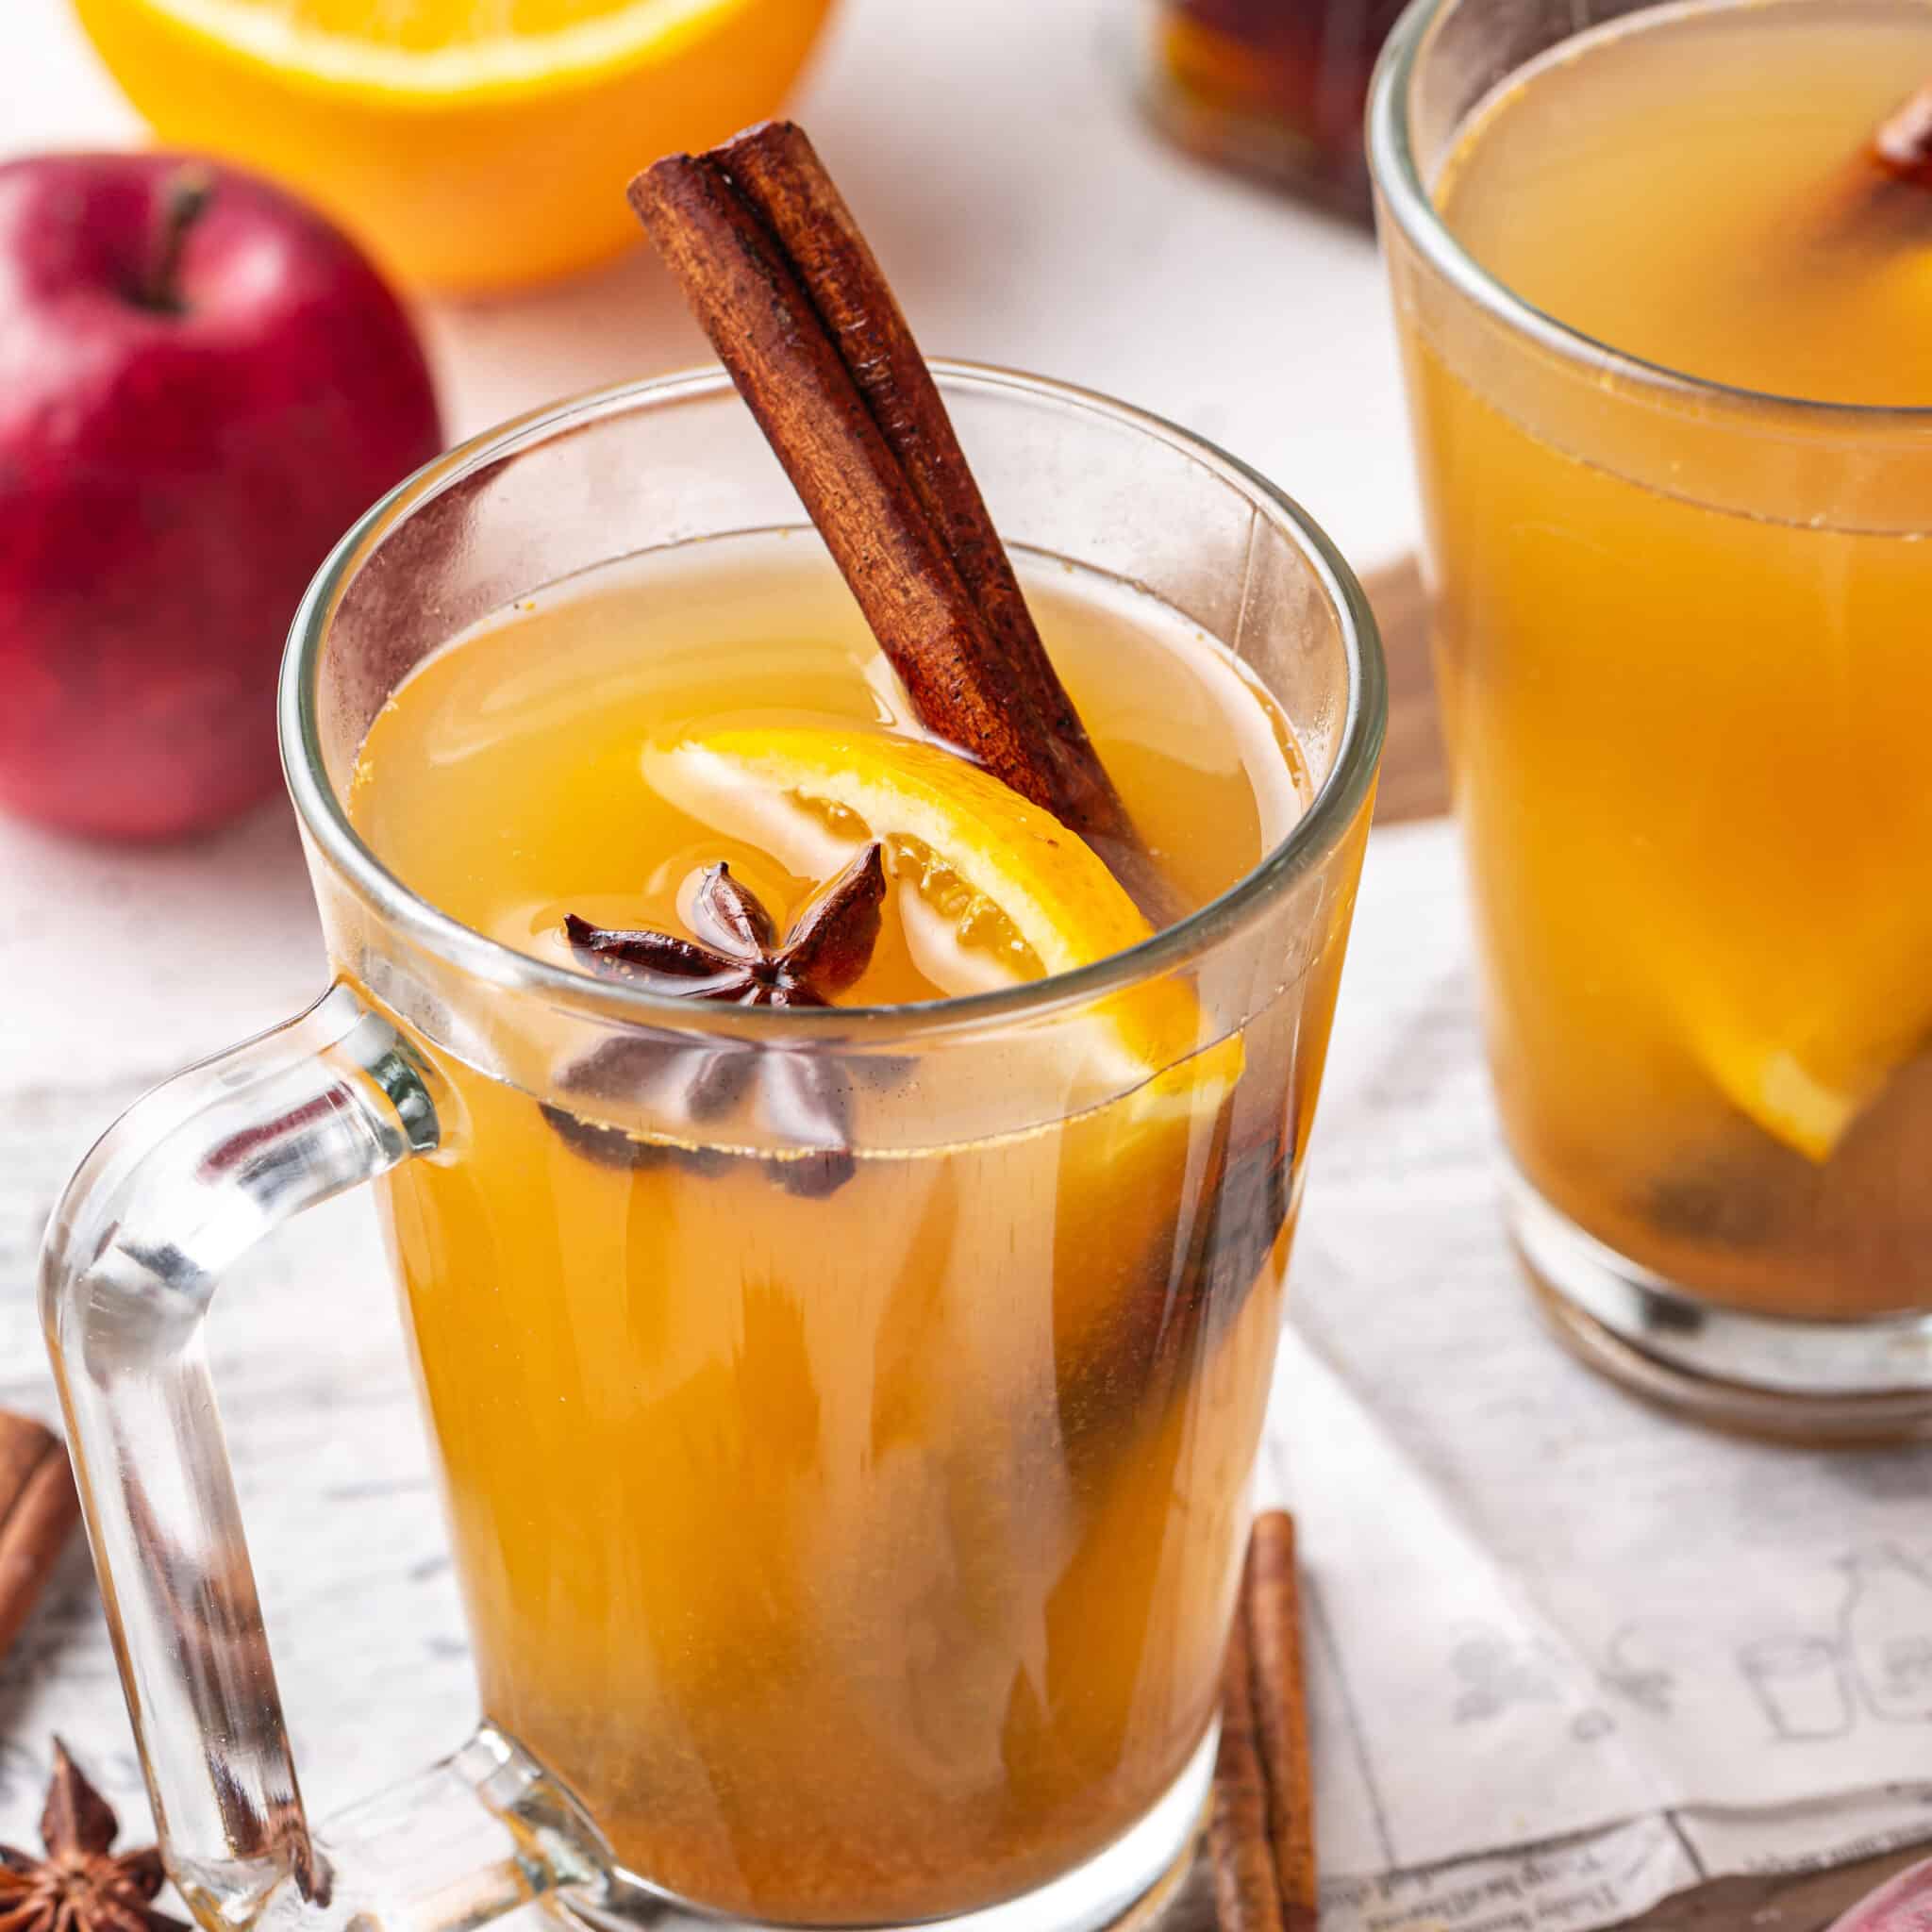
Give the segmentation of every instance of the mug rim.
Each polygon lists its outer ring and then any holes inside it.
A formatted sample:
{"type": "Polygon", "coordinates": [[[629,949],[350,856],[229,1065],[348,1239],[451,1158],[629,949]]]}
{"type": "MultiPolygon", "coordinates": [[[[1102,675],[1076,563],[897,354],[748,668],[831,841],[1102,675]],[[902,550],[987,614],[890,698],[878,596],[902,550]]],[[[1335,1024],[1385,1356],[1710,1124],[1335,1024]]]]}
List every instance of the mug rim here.
{"type": "MultiPolygon", "coordinates": [[[[1881,425],[1922,430],[1932,428],[1932,406],[1839,402],[1760,390],[1694,375],[1624,350],[1553,315],[1518,294],[1468,253],[1444,220],[1422,176],[1413,143],[1409,104],[1416,70],[1435,31],[1464,0],[1410,0],[1385,43],[1372,77],[1367,114],[1368,158],[1383,221],[1391,221],[1432,269],[1462,295],[1500,323],[1567,361],[1584,363],[1593,375],[1609,375],[1683,406],[1750,414],[1790,414],[1807,427],[1867,437],[1881,425]]],[[[1682,0],[1651,0],[1583,30],[1593,31],[1643,11],[1681,8],[1682,0]]],[[[1536,59],[1581,36],[1574,32],[1537,53],[1536,59]]],[[[1512,78],[1532,62],[1519,62],[1503,79],[1512,78]]]]}
{"type": "Polygon", "coordinates": [[[601,388],[522,413],[473,437],[425,465],[372,506],[339,541],[309,584],[291,624],[278,679],[277,729],[286,783],[309,846],[387,926],[479,983],[542,995],[605,1018],[685,1033],[789,1036],[797,1043],[841,1037],[852,1031],[931,1034],[1010,1023],[1089,1002],[1167,971],[1208,950],[1328,858],[1355,822],[1374,782],[1386,729],[1386,676],[1379,632],[1359,581],[1326,534],[1294,500],[1241,459],[1165,419],[1081,387],[990,365],[934,358],[931,366],[942,391],[1000,393],[1099,415],[1177,450],[1221,476],[1275,522],[1307,563],[1339,623],[1347,672],[1346,707],[1334,762],[1308,806],[1256,866],[1205,906],[1131,947],[1065,974],[958,996],[885,1006],[740,1008],[695,1003],[537,958],[468,925],[399,880],[358,833],[324,768],[316,691],[321,654],[335,608],[347,583],[390,533],[444,491],[504,457],[613,415],[732,393],[730,377],[716,364],[601,388]]]}

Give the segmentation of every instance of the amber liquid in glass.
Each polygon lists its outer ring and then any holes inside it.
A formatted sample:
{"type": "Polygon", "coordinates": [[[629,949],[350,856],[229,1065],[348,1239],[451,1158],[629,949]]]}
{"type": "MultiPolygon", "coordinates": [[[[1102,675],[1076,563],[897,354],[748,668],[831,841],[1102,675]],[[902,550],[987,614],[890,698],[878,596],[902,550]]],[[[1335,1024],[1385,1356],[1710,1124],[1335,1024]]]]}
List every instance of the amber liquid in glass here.
{"type": "MultiPolygon", "coordinates": [[[[533,1097],[426,1043],[450,1126],[445,1150],[380,1184],[441,1457],[486,1711],[575,1789],[628,1868],[701,1904],[769,1921],[871,1923],[951,1914],[1020,1894],[1105,1847],[1171,1787],[1207,1734],[1245,1524],[1244,1489],[1272,1368],[1288,1222],[1273,1220],[1213,1305],[1164,1334],[1198,1229],[1213,1223],[1213,1113],[1107,1105],[1024,1132],[862,1156],[848,1181],[819,1197],[775,1184],[772,1160],[725,1153],[614,1165],[588,1157],[533,1097]]],[[[352,799],[359,832],[404,882],[469,925],[563,964],[562,914],[676,930],[693,874],[723,858],[783,923],[817,884],[736,821],[713,824],[651,787],[641,746],[726,726],[838,724],[912,734],[903,697],[814,539],[764,536],[690,545],[542,594],[425,661],[370,730],[352,799]]],[[[1024,569],[1044,635],[1132,811],[1182,899],[1197,906],[1237,881],[1294,822],[1307,791],[1291,734],[1270,699],[1227,655],[1135,596],[1056,565],[1024,569]]],[[[1002,934],[982,919],[951,955],[931,936],[958,914],[958,883],[890,853],[893,880],[874,963],[846,1001],[904,1002],[998,978],[1002,934]]],[[[1333,980],[1303,1008],[1309,1040],[1325,1033],[1333,980]]],[[[1281,1108],[1310,1105],[1320,1053],[1281,1108]]]]}
{"type": "MultiPolygon", "coordinates": [[[[1804,452],[1767,437],[1755,476],[1740,460],[1723,508],[1667,484],[1704,461],[1695,430],[1606,380],[1596,418],[1644,449],[1647,481],[1632,481],[1603,450],[1551,438],[1530,352],[1489,355],[1475,386],[1410,317],[1406,343],[1439,573],[1439,680],[1485,944],[1491,1037],[1505,1126],[1516,1160],[1543,1197],[1625,1257],[1721,1301],[1774,1315],[1846,1318],[1932,1307],[1932,802],[1924,748],[1932,679],[1924,617],[1932,592],[1932,485],[1920,496],[1918,530],[1848,528],[1788,510],[1804,452]]],[[[1885,185],[1859,155],[1873,129],[1932,66],[1932,13],[1918,5],[1781,3],[1672,8],[1569,42],[1477,108],[1436,187],[1447,225],[1478,262],[1534,307],[1601,341],[1679,373],[1774,395],[1856,404],[1932,406],[1932,192],[1885,185]]]]}

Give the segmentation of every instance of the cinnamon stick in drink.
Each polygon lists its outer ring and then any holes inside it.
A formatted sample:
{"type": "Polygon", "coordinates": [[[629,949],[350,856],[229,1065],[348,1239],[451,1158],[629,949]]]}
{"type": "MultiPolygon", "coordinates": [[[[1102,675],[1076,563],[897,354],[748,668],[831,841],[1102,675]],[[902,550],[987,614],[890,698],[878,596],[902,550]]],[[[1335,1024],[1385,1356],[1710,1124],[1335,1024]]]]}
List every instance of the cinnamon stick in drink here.
{"type": "Polygon", "coordinates": [[[1932,83],[1925,84],[1886,117],[1854,154],[1822,184],[1819,202],[1799,232],[1834,246],[1890,249],[1923,245],[1932,206],[1932,83]]]}
{"type": "Polygon", "coordinates": [[[629,197],[790,476],[924,723],[1092,843],[1157,925],[1176,911],[1050,661],[928,369],[872,251],[803,132],[789,123],[758,126],[701,156],[667,156],[633,180],[629,197]]]}
{"type": "Polygon", "coordinates": [[[1899,108],[1875,131],[1872,143],[1872,158],[1890,178],[1922,187],[1932,187],[1932,83],[1926,84],[1899,108]]]}
{"type": "Polygon", "coordinates": [[[78,1517],[78,1503],[65,1449],[58,1437],[27,1417],[0,1411],[0,1655],[4,1655],[28,1616],[78,1517]]]}
{"type": "Polygon", "coordinates": [[[774,122],[752,128],[720,150],[734,185],[784,245],[815,308],[991,633],[1001,664],[1017,677],[1043,732],[1041,749],[1051,762],[1049,808],[1082,834],[1114,845],[1133,841],[1128,817],[1045,650],[1011,562],[956,437],[943,400],[873,251],[803,131],[792,123],[774,122]]]}
{"type": "MultiPolygon", "coordinates": [[[[629,198],[790,477],[924,725],[1088,840],[1157,928],[1182,909],[1135,829],[1049,659],[937,389],[873,252],[801,130],[778,122],[751,129],[706,154],[667,156],[632,180],[629,198]]],[[[1259,1120],[1221,1149],[1231,1186],[1215,1188],[1217,1232],[1175,1291],[1165,1284],[1146,1321],[1125,1324],[1132,1357],[1143,1337],[1158,1354],[1191,1332],[1212,1290],[1225,1279],[1230,1317],[1281,1227],[1288,1202],[1286,1122],[1259,1120]]],[[[1120,1352],[1109,1349],[1101,1378],[1119,1383],[1120,1352]]]]}
{"type": "Polygon", "coordinates": [[[1209,1827],[1217,1912],[1222,1932],[1315,1932],[1319,1911],[1293,1521],[1285,1511],[1260,1514],[1254,1525],[1224,1669],[1222,1728],[1209,1827]]]}

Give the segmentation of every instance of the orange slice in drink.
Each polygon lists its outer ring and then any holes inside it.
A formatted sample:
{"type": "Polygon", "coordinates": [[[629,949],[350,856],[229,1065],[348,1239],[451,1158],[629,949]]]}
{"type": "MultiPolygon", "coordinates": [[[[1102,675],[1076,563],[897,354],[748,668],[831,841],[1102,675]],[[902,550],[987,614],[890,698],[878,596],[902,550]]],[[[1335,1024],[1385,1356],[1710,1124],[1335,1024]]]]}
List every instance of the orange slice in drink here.
{"type": "MultiPolygon", "coordinates": [[[[1000,977],[1009,983],[1075,971],[1149,939],[1153,928],[1086,841],[993,776],[937,744],[863,729],[746,728],[720,732],[644,753],[652,786],[715,824],[736,826],[813,875],[868,838],[883,841],[891,872],[928,908],[918,924],[930,931],[934,911],[959,942],[947,950],[927,941],[921,950],[928,975],[951,992],[974,991],[1000,977]]],[[[1187,987],[1161,979],[1108,996],[1095,1007],[1095,1026],[1080,1029],[1099,1098],[1141,1090],[1138,1115],[1177,1108],[1190,1113],[1225,1094],[1242,1064],[1239,1039],[1203,1042],[1201,1008],[1187,987]]]]}
{"type": "Polygon", "coordinates": [[[1932,1022],[1927,1007],[1927,960],[1923,954],[1895,958],[1853,946],[1825,984],[1810,983],[1791,969],[1753,987],[1698,998],[1681,985],[1674,996],[1694,1056],[1728,1100],[1771,1136],[1817,1163],[1829,1158],[1856,1117],[1872,1102],[1893,1071],[1924,1048],[1932,1022]]]}
{"type": "Polygon", "coordinates": [[[1872,883],[1846,867],[1843,878],[1823,881],[1803,911],[1781,921],[1766,916],[1770,908],[1732,907],[1724,918],[1670,900],[1658,923],[1678,935],[1662,989],[1682,1043],[1728,1101],[1772,1137],[1815,1162],[1824,1162],[1896,1070],[1932,1045],[1932,916],[1901,884],[1872,883]]]}

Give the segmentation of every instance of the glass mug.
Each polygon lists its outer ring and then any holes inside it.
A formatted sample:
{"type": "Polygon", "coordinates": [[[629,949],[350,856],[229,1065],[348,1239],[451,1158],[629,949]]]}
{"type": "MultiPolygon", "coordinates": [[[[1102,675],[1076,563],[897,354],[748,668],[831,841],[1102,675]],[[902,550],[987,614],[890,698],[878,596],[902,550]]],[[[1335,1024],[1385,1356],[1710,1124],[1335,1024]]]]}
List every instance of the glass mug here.
{"type": "Polygon", "coordinates": [[[1140,586],[1242,655],[1299,732],[1316,791],[1307,811],[1257,869],[1208,908],[1125,954],[1059,978],[921,1007],[811,1010],[673,1002],[508,951],[409,894],[356,838],[343,801],[362,734],[413,664],[475,622],[618,555],[803,523],[796,500],[731,386],[715,371],[612,391],[521,420],[438,461],[369,514],[323,570],[296,619],[280,693],[281,740],[337,984],[307,1015],[177,1078],[139,1104],[90,1155],[55,1216],[43,1261],[42,1309],[125,1687],[171,1875],[204,1924],[469,1926],[554,1890],[591,1915],[660,1918],[680,1907],[765,1923],[1096,1926],[1151,1890],[1191,1843],[1211,1772],[1219,1668],[1246,1531],[1246,1491],[1275,1352],[1280,1284],[1368,820],[1385,711],[1379,646],[1358,587],[1319,529],[1255,474],[1176,428],[1075,390],[950,365],[941,384],[1002,529],[1016,546],[1140,586]],[[201,1339],[221,1271],[281,1220],[375,1179],[437,1450],[486,1714],[475,1738],[433,1771],[311,1830],[299,1796],[201,1339]],[[824,1200],[766,1185],[741,1223],[708,1210],[703,1280],[666,1258],[718,1170],[799,1154],[779,1138],[634,1173],[577,1158],[542,1118],[568,1098],[559,1072],[624,1041],[834,1060],[854,1092],[857,1178],[824,1200]],[[1199,1014],[1154,1078],[1133,1056],[1082,1054],[1124,1006],[1177,989],[1199,1014]],[[1082,1290],[1130,1240],[1141,1270],[1107,1299],[1082,1290]],[[1147,1108],[1147,1095],[1200,1092],[1199,1068],[1220,1068],[1213,1106],[1147,1108]]]}
{"type": "Polygon", "coordinates": [[[1932,411],[1788,401],[1685,377],[1583,336],[1523,302],[1467,254],[1435,208],[1430,188],[1474,107],[1557,42],[1648,8],[1614,0],[1551,6],[1436,0],[1411,7],[1389,42],[1371,97],[1370,144],[1425,514],[1438,686],[1475,915],[1491,1064],[1508,1154],[1507,1217],[1546,1315],[1583,1357],[1645,1394],[1705,1419],[1787,1436],[1857,1438],[1932,1427],[1932,1198],[1923,1179],[1932,1117],[1922,878],[1932,845],[1932,815],[1920,781],[1925,671],[1918,621],[1932,584],[1932,411]],[[1790,1114],[1816,1098],[1815,1065],[1871,1058],[1875,1074],[1837,1145],[1806,1145],[1790,1114]]]}

